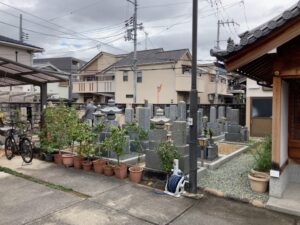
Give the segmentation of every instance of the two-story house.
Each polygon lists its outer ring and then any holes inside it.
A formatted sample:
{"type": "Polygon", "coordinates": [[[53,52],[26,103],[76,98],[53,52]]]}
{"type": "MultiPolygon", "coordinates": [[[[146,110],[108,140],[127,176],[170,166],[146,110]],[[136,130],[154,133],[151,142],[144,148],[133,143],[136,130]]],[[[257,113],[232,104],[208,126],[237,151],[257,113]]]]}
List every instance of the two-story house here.
{"type": "Polygon", "coordinates": [[[222,70],[221,69],[216,67],[214,64],[210,63],[211,64],[199,64],[198,67],[198,73],[200,73],[202,79],[205,84],[204,89],[204,91],[198,94],[200,98],[200,103],[203,104],[211,104],[218,103],[216,104],[232,103],[233,101],[233,96],[229,91],[229,82],[232,78],[233,77],[229,76],[227,72],[222,70]],[[218,100],[219,101],[215,101],[215,96],[217,92],[218,100]],[[217,75],[218,72],[218,77],[217,75]]]}
{"type": "Polygon", "coordinates": [[[86,63],[85,61],[72,57],[54,57],[52,58],[37,58],[33,60],[33,63],[34,67],[39,68],[43,70],[49,70],[53,72],[53,71],[68,75],[71,78],[70,83],[66,82],[54,83],[48,84],[48,94],[50,94],[55,98],[68,98],[77,99],[79,95],[75,94],[72,94],[72,82],[77,81],[79,69],[85,65],[86,63]]]}
{"type": "MultiPolygon", "coordinates": [[[[33,62],[34,53],[39,53],[43,51],[43,49],[17,40],[0,35],[0,57],[6,58],[8,59],[25,65],[32,66],[33,62]]],[[[23,86],[3,87],[1,88],[0,92],[33,92],[34,90],[34,86],[32,85],[21,85],[23,86]]]]}
{"type": "MultiPolygon", "coordinates": [[[[189,93],[191,86],[191,55],[188,49],[165,51],[161,48],[157,49],[146,50],[137,52],[137,67],[136,90],[136,104],[142,104],[146,99],[149,103],[158,104],[175,104],[179,101],[183,100],[189,103],[189,93]]],[[[133,79],[134,75],[132,66],[133,62],[133,53],[125,55],[114,55],[102,52],[95,57],[82,68],[79,82],[74,82],[73,87],[73,92],[80,94],[82,102],[88,98],[92,98],[97,102],[102,103],[106,102],[108,98],[115,98],[117,104],[128,104],[133,103],[134,87],[133,79]]],[[[204,91],[204,86],[203,79],[200,75],[197,77],[198,91],[200,93],[204,91]]]]}

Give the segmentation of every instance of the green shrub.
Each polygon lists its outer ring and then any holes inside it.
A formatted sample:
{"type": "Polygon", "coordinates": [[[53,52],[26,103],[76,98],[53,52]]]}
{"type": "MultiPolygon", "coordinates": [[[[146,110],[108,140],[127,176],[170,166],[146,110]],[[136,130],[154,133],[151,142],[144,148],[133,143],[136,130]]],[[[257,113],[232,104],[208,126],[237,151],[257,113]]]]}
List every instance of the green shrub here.
{"type": "Polygon", "coordinates": [[[263,172],[267,172],[271,169],[272,163],[272,140],[270,136],[266,136],[264,139],[264,140],[257,148],[253,153],[253,156],[255,160],[255,170],[261,171],[263,172]]]}
{"type": "Polygon", "coordinates": [[[120,165],[120,157],[124,154],[124,150],[126,143],[126,137],[127,133],[125,129],[119,128],[113,128],[112,126],[110,136],[106,137],[102,144],[103,149],[107,151],[112,151],[116,153],[118,165],[120,165]]]}
{"type": "Polygon", "coordinates": [[[178,159],[179,157],[176,147],[169,142],[161,142],[159,146],[156,150],[156,151],[160,158],[161,162],[161,166],[164,172],[170,173],[173,167],[173,165],[174,159],[178,159]]]}

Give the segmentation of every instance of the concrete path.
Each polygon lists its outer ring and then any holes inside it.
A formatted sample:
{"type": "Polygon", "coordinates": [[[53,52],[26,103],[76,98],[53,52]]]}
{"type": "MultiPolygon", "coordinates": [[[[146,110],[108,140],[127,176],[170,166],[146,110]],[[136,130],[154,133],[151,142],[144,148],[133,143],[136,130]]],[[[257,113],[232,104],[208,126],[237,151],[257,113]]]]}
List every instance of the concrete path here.
{"type": "Polygon", "coordinates": [[[277,211],[287,213],[293,215],[300,216],[300,192],[299,194],[300,188],[300,184],[296,183],[289,183],[285,190],[281,199],[280,199],[273,197],[270,198],[267,204],[267,208],[277,211]]]}
{"type": "Polygon", "coordinates": [[[128,181],[122,181],[114,178],[92,173],[88,173],[70,168],[68,169],[34,159],[32,165],[22,166],[21,158],[17,157],[8,162],[5,158],[0,158],[0,166],[10,168],[19,172],[70,188],[74,190],[92,196],[84,199],[72,194],[49,188],[43,185],[0,172],[0,224],[65,224],[126,224],[130,225],[157,224],[201,224],[209,225],[228,224],[250,224],[261,225],[297,224],[298,218],[263,209],[256,208],[249,205],[210,196],[206,196],[202,199],[196,200],[185,198],[175,198],[157,193],[152,189],[133,184],[128,181]]]}

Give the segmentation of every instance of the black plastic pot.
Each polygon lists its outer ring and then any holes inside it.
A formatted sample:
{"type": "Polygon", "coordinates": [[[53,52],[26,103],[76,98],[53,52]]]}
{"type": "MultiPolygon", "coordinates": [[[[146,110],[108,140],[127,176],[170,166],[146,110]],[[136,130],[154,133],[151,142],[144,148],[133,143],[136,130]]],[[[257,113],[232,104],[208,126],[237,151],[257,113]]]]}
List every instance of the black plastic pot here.
{"type": "Polygon", "coordinates": [[[53,162],[54,161],[53,154],[45,153],[44,156],[45,161],[49,162],[53,162]]]}

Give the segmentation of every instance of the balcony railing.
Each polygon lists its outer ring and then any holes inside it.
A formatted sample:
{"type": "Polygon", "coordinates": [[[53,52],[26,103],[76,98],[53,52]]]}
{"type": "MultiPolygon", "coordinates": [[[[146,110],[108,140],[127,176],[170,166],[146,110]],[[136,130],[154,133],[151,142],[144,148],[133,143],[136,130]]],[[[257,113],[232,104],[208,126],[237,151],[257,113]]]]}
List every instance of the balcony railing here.
{"type": "Polygon", "coordinates": [[[115,82],[113,81],[81,81],[79,82],[73,82],[73,93],[99,93],[106,92],[110,93],[115,92],[115,82]]]}

